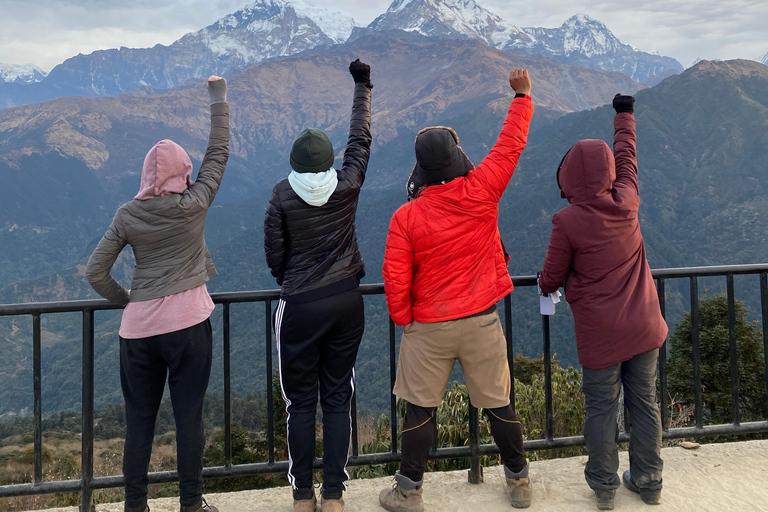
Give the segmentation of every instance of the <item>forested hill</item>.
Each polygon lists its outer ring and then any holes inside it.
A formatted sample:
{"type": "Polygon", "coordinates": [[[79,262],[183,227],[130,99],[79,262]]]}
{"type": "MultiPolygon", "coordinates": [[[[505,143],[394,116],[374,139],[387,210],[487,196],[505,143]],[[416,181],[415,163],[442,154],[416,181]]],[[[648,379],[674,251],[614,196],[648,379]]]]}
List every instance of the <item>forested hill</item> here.
{"type": "MultiPolygon", "coordinates": [[[[637,92],[638,153],[642,203],[641,220],[652,267],[765,262],[768,251],[765,216],[768,198],[768,67],[752,61],[703,62],[655,87],[637,92]]],[[[511,274],[530,274],[538,270],[546,250],[552,214],[567,204],[559,197],[554,172],[564,152],[580,138],[601,138],[611,143],[613,110],[605,106],[541,123],[535,130],[500,207],[500,231],[512,258],[509,266],[511,274]]],[[[264,265],[261,224],[270,187],[266,186],[239,205],[221,205],[212,211],[208,233],[220,277],[210,283],[212,290],[238,290],[275,287],[264,265]]],[[[362,195],[358,221],[359,237],[368,272],[367,282],[379,282],[385,235],[391,213],[404,201],[404,182],[413,160],[413,126],[380,145],[372,157],[368,184],[362,195]]],[[[57,362],[45,368],[46,403],[53,407],[70,407],[77,403],[79,327],[76,322],[67,329],[59,320],[44,322],[45,360],[57,362]]],[[[358,363],[360,403],[371,408],[386,407],[388,385],[386,309],[380,297],[369,300],[366,335],[358,363]]],[[[263,307],[241,307],[233,311],[233,388],[241,393],[257,391],[264,374],[263,307]]],[[[4,410],[17,410],[29,402],[29,328],[26,321],[3,321],[0,333],[2,380],[0,402],[4,410]]],[[[420,123],[455,125],[471,159],[478,162],[487,152],[504,120],[499,100],[465,103],[463,109],[445,110],[420,123]]],[[[84,297],[90,292],[77,266],[44,278],[21,282],[1,293],[0,301],[34,300],[50,290],[53,283],[60,283],[61,298],[84,297]]],[[[116,371],[116,320],[112,316],[100,327],[97,360],[102,404],[120,400],[116,371]]],[[[533,355],[540,349],[540,322],[529,290],[517,290],[515,295],[515,338],[518,349],[533,355]]],[[[555,349],[565,363],[576,363],[566,315],[558,317],[553,330],[555,349]]],[[[220,389],[221,379],[215,374],[211,389],[220,389]]],[[[83,249],[81,265],[89,252],[83,249]]]]}

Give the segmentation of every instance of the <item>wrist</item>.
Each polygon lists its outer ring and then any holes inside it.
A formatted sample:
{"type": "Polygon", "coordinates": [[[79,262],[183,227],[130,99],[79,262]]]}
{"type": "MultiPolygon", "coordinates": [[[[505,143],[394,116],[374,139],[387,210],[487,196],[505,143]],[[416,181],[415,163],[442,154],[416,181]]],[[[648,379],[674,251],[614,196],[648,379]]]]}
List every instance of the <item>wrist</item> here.
{"type": "Polygon", "coordinates": [[[523,98],[530,97],[530,93],[518,92],[515,94],[515,98],[523,98]]]}

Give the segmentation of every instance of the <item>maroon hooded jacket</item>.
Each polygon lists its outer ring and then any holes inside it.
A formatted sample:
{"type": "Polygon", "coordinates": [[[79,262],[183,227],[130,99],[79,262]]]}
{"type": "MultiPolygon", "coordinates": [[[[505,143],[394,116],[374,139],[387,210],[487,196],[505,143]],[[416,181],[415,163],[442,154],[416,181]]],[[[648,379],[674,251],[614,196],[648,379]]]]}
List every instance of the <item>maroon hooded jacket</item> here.
{"type": "Polygon", "coordinates": [[[540,288],[550,294],[565,284],[566,298],[573,311],[578,354],[581,365],[591,369],[601,369],[616,365],[637,355],[661,347],[668,333],[668,328],[661,314],[655,285],[648,264],[638,216],[639,204],[634,113],[620,113],[615,116],[614,156],[606,143],[600,140],[583,140],[574,145],[563,160],[558,179],[563,195],[569,200],[569,206],[555,214],[550,242],[540,279],[540,288]]]}

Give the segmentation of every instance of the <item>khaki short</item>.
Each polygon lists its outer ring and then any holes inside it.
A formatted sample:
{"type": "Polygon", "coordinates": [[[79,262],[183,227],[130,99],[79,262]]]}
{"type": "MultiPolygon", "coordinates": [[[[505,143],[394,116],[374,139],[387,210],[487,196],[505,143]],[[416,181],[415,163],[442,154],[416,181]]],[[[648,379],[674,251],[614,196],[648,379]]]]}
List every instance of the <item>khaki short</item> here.
{"type": "Polygon", "coordinates": [[[507,357],[506,342],[497,311],[486,315],[443,322],[429,323],[414,322],[408,333],[404,334],[401,341],[396,382],[393,391],[395,395],[421,407],[438,407],[442,402],[444,393],[456,360],[460,361],[472,404],[476,407],[489,409],[507,406],[510,402],[510,375],[507,357]]]}

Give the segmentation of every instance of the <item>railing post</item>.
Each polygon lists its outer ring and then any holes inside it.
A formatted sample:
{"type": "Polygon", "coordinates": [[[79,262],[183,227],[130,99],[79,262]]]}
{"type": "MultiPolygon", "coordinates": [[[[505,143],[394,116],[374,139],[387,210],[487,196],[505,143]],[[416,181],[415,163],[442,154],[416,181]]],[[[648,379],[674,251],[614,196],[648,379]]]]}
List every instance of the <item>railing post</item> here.
{"type": "MultiPolygon", "coordinates": [[[[356,386],[354,387],[352,396],[351,401],[351,426],[352,448],[352,456],[356,458],[359,454],[358,425],[357,409],[356,398],[356,386]]],[[[353,381],[354,379],[354,372],[353,374],[353,381]]]]}
{"type": "Polygon", "coordinates": [[[479,446],[479,418],[478,409],[469,403],[469,439],[471,456],[470,457],[470,467],[468,477],[469,483],[474,484],[479,484],[483,482],[483,470],[480,463],[479,446]]]}
{"type": "Polygon", "coordinates": [[[36,486],[42,484],[42,409],[41,396],[42,392],[41,387],[41,321],[40,314],[33,314],[33,384],[34,406],[34,483],[36,486]]]}
{"type": "Polygon", "coordinates": [[[732,407],[732,418],[735,425],[740,425],[739,389],[738,384],[738,366],[737,343],[735,324],[736,320],[735,305],[735,294],[733,273],[726,276],[727,282],[727,318],[729,334],[729,348],[730,368],[732,407]]]}
{"type": "Polygon", "coordinates": [[[694,414],[697,428],[703,428],[703,408],[700,359],[699,328],[698,281],[697,277],[690,277],[690,284],[691,312],[691,321],[692,363],[694,389],[695,409],[694,414]]]}
{"type": "Polygon", "coordinates": [[[223,305],[223,313],[222,317],[223,327],[223,357],[224,401],[224,427],[225,431],[224,448],[224,466],[227,470],[231,470],[232,464],[231,420],[231,368],[230,345],[230,303],[226,302],[223,305]]]}
{"type": "Polygon", "coordinates": [[[391,452],[396,454],[398,450],[397,433],[398,426],[396,397],[393,392],[396,376],[396,366],[395,325],[390,316],[389,321],[390,367],[390,419],[391,441],[391,452]]]}
{"type": "Polygon", "coordinates": [[[764,272],[760,274],[761,303],[763,332],[764,352],[764,373],[767,395],[768,397],[768,273],[764,272]]]}
{"type": "MultiPolygon", "coordinates": [[[[667,359],[667,342],[666,338],[659,351],[659,368],[660,394],[662,429],[666,432],[669,428],[669,419],[667,391],[667,371],[666,367],[667,359]]],[[[666,300],[665,279],[659,278],[657,284],[657,292],[662,316],[666,321],[666,300]]]]}
{"type": "Polygon", "coordinates": [[[510,391],[510,403],[516,412],[514,373],[514,352],[513,335],[511,314],[511,295],[507,295],[504,299],[505,339],[506,337],[507,351],[507,356],[510,375],[511,386],[510,391]]]}
{"type": "Polygon", "coordinates": [[[551,372],[551,351],[550,328],[550,318],[546,315],[542,315],[543,335],[543,339],[545,391],[546,433],[546,439],[550,441],[554,439],[553,410],[552,385],[551,372]]]}
{"type": "Polygon", "coordinates": [[[80,512],[90,512],[96,509],[92,504],[92,493],[91,482],[93,478],[93,440],[94,406],[94,311],[90,309],[83,309],[82,343],[82,427],[81,478],[82,488],[80,508],[80,512]]]}
{"type": "Polygon", "coordinates": [[[272,326],[271,301],[265,300],[265,341],[266,379],[267,413],[268,463],[273,465],[275,461],[274,448],[274,423],[273,396],[272,381],[273,377],[272,342],[272,326]]]}

